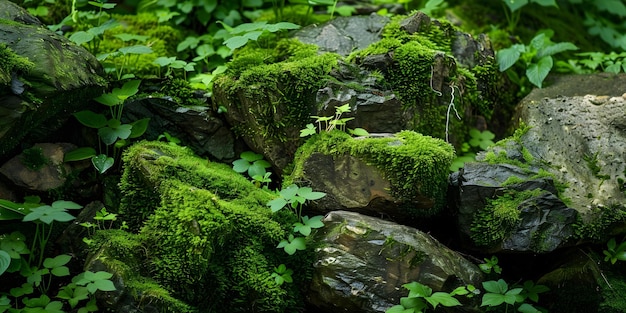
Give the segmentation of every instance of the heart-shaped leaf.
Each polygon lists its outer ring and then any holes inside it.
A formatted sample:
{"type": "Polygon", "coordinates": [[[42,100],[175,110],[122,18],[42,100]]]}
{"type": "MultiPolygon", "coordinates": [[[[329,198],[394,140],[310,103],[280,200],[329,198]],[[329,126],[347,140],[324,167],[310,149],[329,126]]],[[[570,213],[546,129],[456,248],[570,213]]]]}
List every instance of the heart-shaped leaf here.
{"type": "Polygon", "coordinates": [[[100,154],[100,155],[92,157],[92,163],[98,172],[101,174],[105,172],[110,168],[112,167],[114,163],[114,159],[105,155],[106,154],[100,154]]]}

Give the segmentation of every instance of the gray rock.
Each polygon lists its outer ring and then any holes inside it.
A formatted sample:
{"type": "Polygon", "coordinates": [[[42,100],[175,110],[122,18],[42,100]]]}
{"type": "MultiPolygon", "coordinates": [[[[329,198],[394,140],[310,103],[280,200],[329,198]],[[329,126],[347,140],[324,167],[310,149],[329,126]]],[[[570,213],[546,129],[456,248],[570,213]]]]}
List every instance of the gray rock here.
{"type": "Polygon", "coordinates": [[[341,55],[346,56],[356,49],[362,49],[374,42],[380,40],[382,28],[388,23],[390,18],[374,13],[368,16],[338,17],[328,22],[321,25],[313,24],[298,30],[294,35],[294,37],[305,43],[315,44],[319,46],[321,52],[333,52],[341,55]]]}
{"type": "Polygon", "coordinates": [[[324,312],[383,312],[391,306],[399,304],[400,298],[407,295],[406,289],[402,288],[403,284],[415,281],[428,286],[435,291],[450,291],[456,287],[471,284],[478,286],[482,279],[482,273],[475,265],[464,259],[460,255],[444,246],[429,235],[412,228],[352,212],[335,211],[328,214],[324,220],[325,226],[314,235],[320,245],[316,250],[315,270],[311,287],[310,302],[324,312]]]}
{"type": "Polygon", "coordinates": [[[158,136],[166,132],[182,141],[181,145],[188,146],[192,148],[196,154],[214,159],[227,161],[235,159],[235,140],[234,135],[222,119],[209,107],[183,107],[172,101],[161,98],[143,98],[126,104],[124,110],[125,118],[129,121],[134,121],[149,116],[150,122],[144,137],[148,140],[156,140],[158,136]]]}
{"type": "Polygon", "coordinates": [[[106,83],[100,75],[103,71],[97,59],[84,49],[75,45],[66,38],[50,31],[24,10],[7,1],[1,0],[0,5],[1,18],[0,23],[0,43],[5,44],[6,48],[0,47],[3,58],[10,60],[9,64],[4,64],[0,70],[0,158],[4,155],[30,133],[34,136],[48,134],[59,126],[70,116],[68,112],[76,111],[85,106],[89,100],[101,94],[106,83]],[[26,58],[21,60],[15,57],[26,58]],[[26,65],[30,61],[30,66],[26,65]]]}
{"type": "Polygon", "coordinates": [[[595,210],[610,206],[617,205],[623,208],[626,201],[626,174],[624,163],[626,152],[626,101],[621,94],[626,77],[622,75],[612,78],[606,78],[602,75],[595,76],[563,78],[547,90],[533,92],[518,105],[518,115],[525,124],[531,127],[527,134],[522,137],[522,143],[534,157],[551,166],[547,169],[569,187],[562,194],[573,202],[571,206],[582,214],[594,214],[595,210]],[[557,97],[544,98],[543,95],[550,91],[559,92],[557,97]],[[594,90],[599,81],[603,88],[594,90]],[[589,82],[589,86],[583,86],[582,81],[589,82]],[[606,89],[612,86],[614,91],[610,92],[606,89]]]}

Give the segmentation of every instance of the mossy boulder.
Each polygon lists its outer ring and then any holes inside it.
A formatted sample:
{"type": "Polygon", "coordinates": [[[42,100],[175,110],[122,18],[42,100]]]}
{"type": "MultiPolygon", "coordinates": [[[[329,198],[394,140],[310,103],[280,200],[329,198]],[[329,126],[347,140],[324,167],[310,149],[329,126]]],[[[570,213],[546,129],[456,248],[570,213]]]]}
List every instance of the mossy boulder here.
{"type": "Polygon", "coordinates": [[[124,155],[124,171],[121,184],[122,204],[119,218],[129,226],[128,232],[102,233],[97,241],[94,262],[98,261],[117,273],[116,267],[125,264],[119,274],[137,298],[144,294],[140,287],[148,285],[169,296],[164,301],[177,306],[162,308],[171,312],[188,312],[181,308],[190,307],[194,310],[217,312],[280,312],[294,310],[302,304],[300,291],[310,270],[306,252],[290,256],[275,247],[286,235],[295,219],[291,213],[283,211],[273,214],[265,204],[276,196],[272,193],[258,188],[226,165],[210,162],[193,154],[190,149],[164,143],[144,141],[129,148],[124,155]],[[277,285],[271,275],[280,263],[294,270],[294,283],[277,285]],[[124,235],[140,246],[131,254],[117,253],[120,244],[113,244],[111,240],[124,240],[124,235]]]}
{"type": "Polygon", "coordinates": [[[327,196],[312,204],[312,208],[325,212],[333,210],[348,210],[372,214],[382,214],[399,218],[413,218],[421,216],[429,216],[439,212],[444,206],[446,197],[448,169],[455,155],[453,147],[442,140],[423,135],[410,131],[403,131],[396,134],[376,135],[354,138],[341,131],[321,132],[310,139],[298,150],[295,158],[293,172],[285,178],[286,183],[296,182],[310,186],[315,190],[326,192],[327,196]]]}
{"type": "MultiPolygon", "coordinates": [[[[298,132],[311,122],[310,116],[334,116],[336,106],[348,104],[352,112],[342,117],[354,117],[347,128],[363,127],[372,132],[396,132],[402,130],[412,130],[435,137],[445,138],[457,146],[463,142],[468,131],[478,121],[490,120],[494,107],[502,104],[504,95],[499,89],[501,76],[497,69],[488,39],[482,35],[478,40],[461,32],[449,23],[432,21],[420,13],[413,16],[393,18],[382,30],[382,39],[347,56],[320,51],[343,51],[343,44],[334,42],[342,37],[337,35],[331,40],[321,35],[309,37],[310,29],[303,29],[305,41],[316,43],[315,38],[321,40],[319,53],[316,45],[308,45],[292,40],[281,40],[274,46],[253,47],[249,45],[236,52],[226,73],[214,82],[214,105],[227,108],[226,119],[253,150],[263,154],[280,175],[290,161],[297,147],[303,143],[298,132]],[[418,18],[422,21],[419,27],[413,27],[418,18]],[[393,119],[393,123],[381,121],[393,119]]],[[[359,20],[371,21],[375,28],[379,27],[375,18],[353,17],[359,20]]],[[[325,24],[319,28],[339,30],[333,24],[325,24]]],[[[362,48],[360,40],[347,44],[362,48]]],[[[336,23],[352,25],[343,19],[336,23]]]]}
{"type": "Polygon", "coordinates": [[[1,11],[7,12],[0,21],[0,104],[0,157],[2,157],[28,135],[35,138],[47,135],[58,127],[70,116],[68,112],[76,111],[85,106],[89,100],[101,94],[106,84],[105,80],[101,77],[102,69],[96,58],[81,47],[77,46],[64,37],[49,30],[24,10],[7,1],[0,1],[1,11]]]}

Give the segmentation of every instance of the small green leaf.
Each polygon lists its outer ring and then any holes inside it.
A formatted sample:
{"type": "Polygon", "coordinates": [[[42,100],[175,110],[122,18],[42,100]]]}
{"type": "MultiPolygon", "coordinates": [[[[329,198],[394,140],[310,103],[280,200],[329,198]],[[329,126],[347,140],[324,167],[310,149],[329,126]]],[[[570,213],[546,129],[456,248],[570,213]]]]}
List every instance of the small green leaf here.
{"type": "Polygon", "coordinates": [[[96,152],[94,148],[88,147],[82,147],[65,153],[64,158],[64,162],[78,161],[88,159],[96,155],[96,152]]]}
{"type": "Polygon", "coordinates": [[[553,64],[553,60],[551,56],[546,56],[541,58],[538,63],[534,63],[529,66],[526,71],[526,75],[531,83],[540,88],[542,87],[542,83],[549,73],[552,68],[553,64]]]}
{"type": "Polygon", "coordinates": [[[233,170],[239,173],[242,173],[247,172],[249,167],[250,167],[250,163],[247,160],[243,159],[239,159],[232,162],[233,166],[233,170]]]}
{"type": "Polygon", "coordinates": [[[46,258],[43,263],[44,267],[48,268],[52,268],[59,267],[65,265],[71,260],[71,256],[69,255],[63,254],[57,256],[53,258],[46,258]]]}
{"type": "Polygon", "coordinates": [[[103,127],[107,125],[107,120],[105,116],[101,114],[94,113],[93,111],[87,110],[77,112],[73,114],[78,121],[85,126],[92,128],[99,128],[103,127]]]}
{"type": "Polygon", "coordinates": [[[110,168],[112,167],[114,163],[114,159],[104,154],[101,154],[96,156],[92,157],[92,163],[96,170],[101,174],[105,172],[110,168]]]}
{"type": "Polygon", "coordinates": [[[118,49],[121,53],[125,55],[128,54],[148,54],[153,52],[153,51],[150,47],[143,45],[132,45],[134,46],[123,47],[118,49]]]}
{"type": "Polygon", "coordinates": [[[271,212],[274,213],[278,211],[284,207],[286,204],[287,206],[287,201],[283,198],[277,198],[273,200],[272,200],[267,203],[268,206],[270,206],[271,212]]]}
{"type": "Polygon", "coordinates": [[[501,294],[491,293],[487,293],[483,295],[482,299],[481,306],[498,306],[505,302],[505,296],[501,294]]]}
{"type": "MultiPolygon", "coordinates": [[[[96,101],[107,106],[116,106],[122,104],[123,101],[115,95],[111,93],[106,93],[94,99],[96,101]]],[[[105,124],[106,126],[106,121],[105,124]]]]}
{"type": "Polygon", "coordinates": [[[519,59],[524,49],[524,46],[520,44],[516,44],[508,48],[497,51],[496,56],[499,67],[500,73],[505,71],[516,63],[519,59]]]}
{"type": "Polygon", "coordinates": [[[357,128],[353,129],[350,129],[349,131],[351,135],[361,137],[365,137],[369,136],[369,132],[366,130],[362,128],[357,128]]]}
{"type": "Polygon", "coordinates": [[[83,31],[79,31],[74,33],[69,37],[69,40],[77,44],[77,45],[81,45],[90,41],[94,39],[95,38],[94,34],[83,31]]]}
{"type": "Polygon", "coordinates": [[[435,292],[429,297],[424,298],[432,305],[434,309],[440,304],[443,306],[449,307],[456,306],[460,306],[461,304],[458,300],[448,293],[442,292],[435,292]]]}
{"type": "Polygon", "coordinates": [[[249,39],[243,36],[234,36],[224,41],[224,43],[229,49],[234,50],[238,48],[242,47],[246,45],[249,39]]]}
{"type": "Polygon", "coordinates": [[[258,154],[251,151],[246,151],[241,153],[240,157],[245,160],[251,163],[258,160],[260,160],[264,157],[260,154],[258,154]]]}
{"type": "Polygon", "coordinates": [[[131,132],[129,136],[129,138],[137,138],[141,136],[146,132],[150,119],[151,118],[144,118],[139,120],[138,120],[131,123],[131,132]]]}
{"type": "Polygon", "coordinates": [[[5,251],[4,250],[0,250],[0,276],[7,270],[11,262],[11,258],[9,254],[5,251]]]}

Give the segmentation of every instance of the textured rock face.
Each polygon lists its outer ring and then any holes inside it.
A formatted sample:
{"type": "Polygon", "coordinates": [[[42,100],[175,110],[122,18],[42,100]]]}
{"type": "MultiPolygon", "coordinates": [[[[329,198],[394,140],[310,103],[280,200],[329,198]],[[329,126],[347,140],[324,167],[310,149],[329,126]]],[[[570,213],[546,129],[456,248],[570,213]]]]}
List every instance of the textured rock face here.
{"type": "Polygon", "coordinates": [[[217,115],[208,107],[197,107],[189,108],[180,106],[173,102],[165,99],[151,98],[146,98],[126,104],[124,110],[125,117],[130,121],[134,121],[147,117],[151,119],[144,137],[149,140],[155,140],[165,132],[182,140],[182,145],[191,147],[198,155],[224,161],[235,159],[235,139],[233,133],[217,115]]]}
{"type": "Polygon", "coordinates": [[[18,143],[20,139],[36,128],[43,134],[47,134],[60,125],[62,121],[69,117],[68,112],[76,111],[94,97],[100,95],[105,84],[104,78],[100,77],[101,67],[96,58],[81,47],[77,46],[64,37],[48,30],[25,11],[7,1],[0,1],[0,10],[4,13],[0,16],[7,21],[0,23],[0,42],[7,47],[0,47],[0,51],[5,59],[11,56],[9,65],[4,64],[0,70],[0,158],[18,143]],[[29,61],[31,66],[21,66],[29,61]],[[25,58],[20,61],[15,56],[25,58]]]}
{"type": "Polygon", "coordinates": [[[456,287],[469,284],[479,285],[483,275],[478,268],[428,235],[412,228],[352,212],[335,211],[328,214],[324,220],[325,226],[314,237],[320,244],[316,251],[315,270],[311,287],[310,302],[324,312],[383,312],[390,307],[399,303],[400,297],[406,296],[406,290],[400,287],[406,283],[416,281],[430,287],[435,291],[450,291],[456,287]]]}
{"type": "Polygon", "coordinates": [[[366,138],[353,138],[343,132],[336,131],[317,135],[302,146],[296,156],[294,170],[288,179],[326,193],[326,197],[314,202],[311,206],[319,211],[326,212],[333,210],[349,210],[378,216],[382,215],[402,219],[409,219],[432,215],[438,213],[444,205],[447,188],[447,178],[449,165],[454,156],[454,152],[451,146],[441,140],[408,131],[404,131],[396,134],[372,134],[366,138]]]}
{"type": "Polygon", "coordinates": [[[487,37],[474,38],[457,30],[450,24],[433,20],[421,12],[400,21],[376,16],[359,16],[337,19],[323,25],[307,27],[294,34],[295,39],[321,47],[308,54],[291,40],[289,48],[282,42],[280,51],[288,55],[273,55],[276,60],[271,66],[258,59],[259,52],[246,47],[233,61],[232,70],[216,80],[214,88],[214,104],[228,108],[226,119],[253,150],[264,155],[278,174],[288,165],[298,146],[303,144],[298,132],[311,122],[310,116],[334,116],[336,107],[348,105],[352,112],[343,114],[341,118],[354,118],[346,124],[348,128],[363,128],[370,132],[396,132],[408,130],[447,140],[456,146],[461,144],[468,129],[475,126],[477,120],[489,119],[494,107],[499,105],[501,92],[492,77],[500,74],[494,65],[494,55],[487,37]],[[456,110],[460,119],[455,118],[456,110]]]}
{"type": "Polygon", "coordinates": [[[305,43],[317,44],[320,47],[320,51],[337,53],[341,55],[346,56],[356,49],[362,49],[379,40],[382,29],[390,18],[376,14],[366,16],[344,17],[338,17],[322,25],[310,25],[298,31],[294,37],[305,43]]]}
{"type": "Polygon", "coordinates": [[[452,175],[451,184],[455,187],[458,212],[458,225],[459,231],[467,242],[469,246],[492,253],[499,252],[549,252],[572,243],[568,240],[574,234],[573,225],[576,221],[577,213],[574,209],[569,208],[557,197],[558,193],[550,177],[537,177],[537,169],[523,168],[509,164],[467,163],[462,174],[452,175]],[[511,182],[510,177],[515,177],[517,182],[511,182]],[[485,205],[492,200],[492,205],[485,205]],[[493,199],[503,199],[498,202],[493,199]],[[506,194],[508,198],[502,198],[506,194]]]}
{"type": "Polygon", "coordinates": [[[63,162],[64,155],[69,151],[76,149],[75,145],[67,143],[60,143],[56,144],[48,143],[35,144],[35,145],[21,154],[11,159],[0,167],[0,174],[17,186],[27,189],[31,191],[42,192],[61,187],[65,184],[68,176],[75,172],[83,169],[89,166],[89,163],[79,162],[75,162],[71,164],[63,162]]]}
{"type": "MultiPolygon", "coordinates": [[[[568,185],[563,195],[571,199],[573,208],[584,214],[593,212],[595,209],[615,205],[623,207],[626,202],[626,173],[624,165],[626,157],[626,99],[621,95],[598,94],[595,90],[587,90],[589,94],[582,96],[567,96],[552,98],[539,98],[531,93],[520,105],[518,113],[523,122],[532,127],[523,138],[523,143],[531,154],[552,165],[554,176],[568,185]]],[[[601,76],[588,77],[587,81],[600,80],[612,85],[621,92],[625,77],[606,79],[601,76]]]]}

